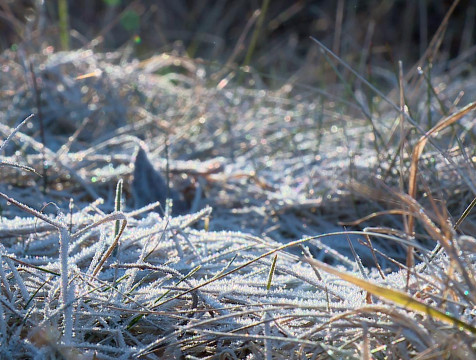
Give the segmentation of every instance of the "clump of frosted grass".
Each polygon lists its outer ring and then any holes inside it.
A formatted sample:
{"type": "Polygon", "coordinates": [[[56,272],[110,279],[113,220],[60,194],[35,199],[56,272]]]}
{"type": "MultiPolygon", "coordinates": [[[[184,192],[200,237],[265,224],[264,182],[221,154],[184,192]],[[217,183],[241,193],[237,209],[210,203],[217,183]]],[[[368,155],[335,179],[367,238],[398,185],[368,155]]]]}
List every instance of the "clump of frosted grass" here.
{"type": "MultiPolygon", "coordinates": [[[[0,282],[0,308],[1,356],[125,359],[137,357],[154,359],[188,357],[258,358],[281,357],[351,358],[365,356],[410,358],[422,353],[457,348],[452,357],[467,358],[473,352],[474,264],[475,239],[456,232],[471,224],[468,215],[460,217],[453,228],[446,213],[432,203],[441,190],[455,195],[446,199],[449,210],[460,202],[470,215],[471,169],[467,165],[468,153],[451,149],[443,155],[430,147],[437,134],[433,127],[428,147],[407,165],[397,150],[375,152],[372,133],[384,136],[383,142],[392,145],[395,114],[386,112],[370,125],[368,118],[342,114],[339,101],[329,108],[313,97],[296,100],[284,91],[269,92],[259,89],[204,87],[197,79],[157,77],[136,62],[117,64],[112,57],[85,51],[50,55],[44,62],[45,110],[47,135],[72,121],[80,124],[68,139],[51,136],[47,149],[33,138],[34,130],[0,124],[1,135],[9,140],[2,144],[2,195],[9,205],[2,201],[0,282]],[[173,188],[192,207],[189,214],[160,211],[165,181],[158,175],[170,177],[173,188]],[[424,197],[411,196],[395,189],[420,175],[431,180],[424,197]],[[42,165],[41,151],[49,164],[49,191],[44,195],[36,185],[42,165]],[[402,217],[411,217],[417,238],[409,237],[402,229],[402,217]],[[403,262],[412,248],[420,263],[407,269],[403,262]],[[162,157],[166,140],[171,143],[169,168],[162,157]],[[91,100],[87,106],[73,107],[79,93],[91,100]],[[53,200],[61,210],[34,210],[53,200]],[[123,198],[119,199],[113,190],[122,178],[123,198]],[[407,180],[404,166],[413,164],[412,176],[407,180]],[[313,258],[337,265],[333,269],[308,258],[313,258]],[[360,230],[345,231],[339,221],[354,229],[363,224],[360,230]],[[98,74],[88,80],[76,78],[90,73],[98,74]],[[8,142],[17,144],[18,153],[9,149],[8,142]],[[435,247],[436,241],[446,246],[441,253],[435,247]],[[67,213],[69,199],[75,206],[67,213]],[[160,177],[160,189],[152,188],[160,177]],[[63,92],[58,83],[69,84],[63,92]],[[108,69],[104,76],[96,69],[108,69]],[[371,181],[376,173],[381,181],[371,181]]],[[[468,135],[472,119],[467,115],[460,119],[468,135]]],[[[15,107],[8,118],[18,118],[25,109],[15,107]]],[[[446,127],[461,112],[450,112],[446,127]]],[[[150,64],[160,68],[160,61],[152,58],[150,64]]],[[[422,150],[425,139],[416,144],[422,150]]]]}

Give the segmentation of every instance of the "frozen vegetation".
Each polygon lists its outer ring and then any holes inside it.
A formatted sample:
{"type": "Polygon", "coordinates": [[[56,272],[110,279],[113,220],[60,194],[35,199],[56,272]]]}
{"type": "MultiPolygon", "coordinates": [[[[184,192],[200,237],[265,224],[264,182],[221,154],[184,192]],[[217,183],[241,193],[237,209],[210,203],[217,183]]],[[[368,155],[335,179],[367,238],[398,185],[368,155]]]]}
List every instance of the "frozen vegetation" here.
{"type": "MultiPolygon", "coordinates": [[[[83,50],[39,55],[32,58],[36,75],[41,77],[41,115],[31,93],[33,87],[24,85],[24,67],[12,52],[3,53],[1,92],[16,90],[1,102],[1,147],[0,294],[0,359],[159,359],[168,358],[273,359],[412,358],[422,355],[467,359],[474,357],[476,285],[474,278],[475,239],[468,235],[474,234],[474,215],[464,213],[476,195],[474,164],[474,104],[452,104],[462,90],[466,99],[474,99],[476,82],[453,69],[435,80],[441,100],[408,96],[407,119],[371,90],[359,91],[352,101],[289,85],[275,91],[246,89],[223,81],[213,84],[207,66],[176,55],[159,55],[142,62],[124,60],[119,52],[104,54],[83,50]],[[425,131],[440,124],[424,141],[412,121],[425,131]],[[177,69],[156,75],[173,64],[177,69]],[[33,112],[35,116],[16,126],[33,112]],[[406,234],[414,226],[415,237],[406,234]]],[[[415,94],[427,94],[424,82],[408,90],[415,94]]],[[[398,74],[385,78],[398,89],[398,74]]],[[[398,103],[398,90],[388,97],[398,103]]],[[[258,83],[259,73],[249,73],[258,83]]]]}

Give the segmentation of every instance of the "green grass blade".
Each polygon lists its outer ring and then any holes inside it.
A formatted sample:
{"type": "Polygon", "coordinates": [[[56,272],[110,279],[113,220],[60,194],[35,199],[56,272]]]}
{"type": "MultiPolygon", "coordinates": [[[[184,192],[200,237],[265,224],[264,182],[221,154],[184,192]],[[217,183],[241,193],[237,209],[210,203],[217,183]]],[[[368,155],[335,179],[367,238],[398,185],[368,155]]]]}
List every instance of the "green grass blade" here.
{"type": "Polygon", "coordinates": [[[269,291],[271,287],[272,280],[275,270],[277,259],[277,254],[275,254],[270,270],[268,277],[267,286],[267,290],[269,291]]]}

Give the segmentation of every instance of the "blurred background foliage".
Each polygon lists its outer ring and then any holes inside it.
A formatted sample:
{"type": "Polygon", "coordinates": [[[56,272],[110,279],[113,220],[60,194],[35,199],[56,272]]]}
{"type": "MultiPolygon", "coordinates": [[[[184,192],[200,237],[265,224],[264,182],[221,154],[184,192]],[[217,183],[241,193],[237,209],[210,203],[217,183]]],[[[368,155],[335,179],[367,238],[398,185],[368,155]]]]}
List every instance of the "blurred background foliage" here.
{"type": "MultiPolygon", "coordinates": [[[[173,52],[177,55],[200,59],[209,64],[222,65],[252,65],[256,70],[286,77],[296,74],[305,82],[313,71],[302,71],[308,66],[315,67],[318,50],[308,36],[314,36],[348,62],[363,65],[390,63],[395,66],[397,61],[403,59],[406,66],[411,66],[422,56],[453,2],[449,0],[338,0],[334,1],[314,0],[239,0],[173,0],[85,0],[81,1],[51,0],[1,0],[0,5],[0,49],[5,50],[27,41],[31,44],[73,49],[92,45],[98,51],[108,51],[126,48],[136,57],[144,59],[158,53],[173,52]],[[69,39],[63,39],[68,28],[69,39]]],[[[465,52],[474,51],[476,4],[473,0],[460,0],[452,15],[442,40],[439,56],[444,59],[452,59],[465,52]]]]}

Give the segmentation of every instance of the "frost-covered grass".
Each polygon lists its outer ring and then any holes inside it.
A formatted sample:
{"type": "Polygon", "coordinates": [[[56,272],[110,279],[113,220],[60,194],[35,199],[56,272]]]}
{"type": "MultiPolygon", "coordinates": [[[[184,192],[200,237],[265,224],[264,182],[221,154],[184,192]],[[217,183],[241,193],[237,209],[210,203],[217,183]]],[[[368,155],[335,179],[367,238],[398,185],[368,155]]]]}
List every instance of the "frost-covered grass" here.
{"type": "MultiPolygon", "coordinates": [[[[9,76],[2,76],[1,98],[1,159],[0,282],[0,358],[70,359],[253,358],[381,359],[474,358],[475,347],[474,307],[476,303],[474,217],[470,209],[476,194],[474,163],[474,76],[465,76],[471,69],[457,65],[427,81],[429,69],[406,79],[404,73],[394,75],[395,91],[385,95],[372,92],[361,78],[357,90],[347,94],[353,79],[343,76],[342,96],[288,84],[277,91],[266,90],[258,73],[251,72],[256,88],[239,87],[231,81],[233,70],[214,83],[206,65],[174,54],[160,55],[142,62],[125,60],[120,52],[104,54],[82,50],[74,52],[38,54],[31,58],[41,88],[40,103],[34,101],[34,84],[25,84],[21,55],[7,52],[1,55],[9,76]],[[177,71],[156,75],[173,64],[177,71]],[[17,127],[32,111],[36,115],[17,127]]],[[[336,72],[343,65],[334,62],[336,72]]]]}

